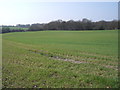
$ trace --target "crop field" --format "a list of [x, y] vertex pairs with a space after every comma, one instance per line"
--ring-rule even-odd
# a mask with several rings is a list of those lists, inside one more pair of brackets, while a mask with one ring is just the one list
[[99, 30], [97, 31], [47, 31], [25, 32], [18, 32], [2, 34], [2, 87], [5, 88], [117, 88], [118, 86], [118, 67], [117, 69], [118, 63], [118, 30]]

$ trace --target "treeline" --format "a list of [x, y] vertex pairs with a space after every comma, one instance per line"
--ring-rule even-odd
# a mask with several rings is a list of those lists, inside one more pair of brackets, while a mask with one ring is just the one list
[[25, 32], [27, 30], [17, 29], [11, 29], [8, 27], [2, 27], [2, 33], [6, 33], [13, 32]]
[[96, 22], [91, 22], [93, 21], [86, 19], [81, 20], [83, 21], [78, 20], [80, 21], [68, 20], [70, 21], [65, 21], [59, 20], [50, 22], [46, 24], [42, 24], [36, 23], [38, 24], [32, 24], [29, 29], [29, 31], [33, 31], [48, 30], [109, 30], [118, 29], [118, 21], [117, 20], [109, 21], [102, 21], [104, 20]]
[[30, 24], [25, 24], [27, 25], [21, 24], [17, 24], [16, 26], [12, 25], [2, 25], [2, 33], [17, 32], [23, 32], [27, 31], [30, 27]]
[[2, 26], [2, 33], [11, 32], [17, 32], [32, 31], [36, 31], [51, 30], [78, 30], [76, 31], [85, 30], [111, 30], [118, 29], [118, 20], [108, 21], [103, 21], [105, 20], [94, 22], [93, 22], [90, 20], [85, 18], [83, 19], [78, 21], [70, 20], [68, 21], [58, 20], [43, 24], [38, 23], [30, 25], [31, 24], [21, 25], [23, 24], [18, 24], [15, 26]]
[[32, 25], [28, 24], [19, 24], [15, 25], [2, 25], [2, 27], [10, 27], [11, 29], [11, 27], [24, 28], [28, 28]]

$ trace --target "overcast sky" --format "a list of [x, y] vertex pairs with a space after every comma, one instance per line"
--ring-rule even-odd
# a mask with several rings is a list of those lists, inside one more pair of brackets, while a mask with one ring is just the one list
[[0, 12], [1, 10], [0, 19], [0, 25], [9, 25], [24, 24], [41, 23], [46, 23], [51, 21], [60, 19], [65, 20], [67, 21], [72, 19], [75, 20], [80, 20], [84, 18], [87, 18], [93, 21], [105, 20], [109, 21], [111, 20], [118, 19], [118, 3], [116, 2], [41, 2], [38, 0], [28, 0], [30, 1], [24, 0], [18, 0], [18, 2], [17, 2], [13, 0], [1, 0], [0, 3]]

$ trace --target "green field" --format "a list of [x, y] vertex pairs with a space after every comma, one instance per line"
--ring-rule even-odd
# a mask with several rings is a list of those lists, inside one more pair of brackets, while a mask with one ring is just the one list
[[118, 30], [101, 30], [96, 31], [47, 31], [27, 32], [23, 32], [7, 33], [2, 35], [3, 45], [2, 65], [3, 73], [2, 71], [3, 88], [58, 88], [117, 88], [118, 86], [118, 68], [117, 70], [118, 62]]
[[2, 89], [2, 34], [0, 34], [0, 89]]
[[16, 27], [9, 27], [11, 31], [12, 30], [28, 30], [28, 28]]

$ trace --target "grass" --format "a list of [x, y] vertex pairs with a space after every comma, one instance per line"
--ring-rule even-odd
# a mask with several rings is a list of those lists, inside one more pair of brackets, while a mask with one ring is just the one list
[[[3, 48], [3, 53], [2, 57], [3, 63], [3, 88], [58, 88], [117, 88], [118, 86], [118, 72], [117, 68], [118, 62], [118, 35], [117, 37], [118, 31], [116, 30], [106, 30], [104, 31], [51, 31], [25, 32], [21, 32], [9, 33], [3, 34], [3, 44], [2, 42]], [[68, 59], [73, 60], [72, 62], [70, 61], [64, 61]], [[83, 63], [75, 63], [75, 61], [78, 61]]]

